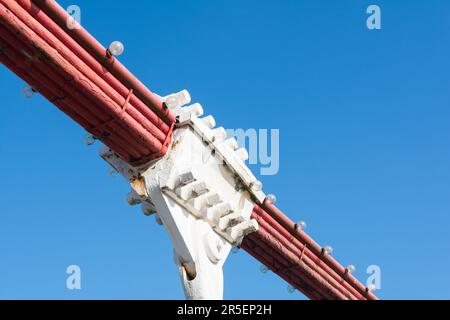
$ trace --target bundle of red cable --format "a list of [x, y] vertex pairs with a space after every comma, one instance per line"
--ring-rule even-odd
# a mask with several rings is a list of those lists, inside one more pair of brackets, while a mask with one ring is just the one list
[[258, 221], [259, 225], [258, 231], [245, 237], [241, 247], [286, 281], [312, 299], [355, 300], [373, 300], [377, 299], [371, 292], [352, 276], [348, 269], [343, 267], [327, 253], [312, 239], [268, 200], [266, 199], [262, 206], [256, 205], [253, 210], [252, 217]]
[[131, 165], [141, 165], [164, 155], [170, 143], [173, 129], [174, 117], [160, 100], [152, 93], [86, 31], [78, 25], [74, 28], [68, 28], [67, 20], [71, 17], [54, 1], [0, 0], [0, 61], [27, 82], [35, 90], [39, 92], [94, 136], [102, 141]]

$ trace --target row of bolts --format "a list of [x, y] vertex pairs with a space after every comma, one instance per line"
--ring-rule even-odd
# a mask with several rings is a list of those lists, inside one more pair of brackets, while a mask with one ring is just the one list
[[[119, 41], [113, 41], [107, 50], [113, 56], [120, 56], [124, 51], [124, 45]], [[27, 86], [22, 89], [22, 95], [26, 98], [32, 98], [36, 92], [36, 90], [29, 86]], [[91, 134], [87, 134], [85, 138], [85, 143], [88, 145], [93, 145], [96, 139]], [[323, 249], [323, 253], [329, 255], [333, 254], [333, 248], [330, 246], [324, 246]], [[305, 230], [307, 226], [306, 221], [300, 221], [296, 224], [300, 230]], [[356, 267], [351, 264], [346, 267], [346, 271], [350, 274], [354, 273], [356, 271]], [[266, 197], [271, 203], [275, 204], [276, 200], [277, 200], [275, 194], [270, 194]], [[264, 274], [268, 272], [269, 268], [264, 265], [260, 265], [260, 271]], [[287, 288], [288, 293], [294, 293], [297, 289], [290, 285]], [[238, 253], [240, 247], [233, 247], [231, 251], [234, 254]], [[115, 169], [111, 169], [110, 174], [113, 177], [117, 175], [117, 171]], [[368, 289], [370, 291], [374, 291], [373, 287], [369, 286]], [[258, 184], [258, 189], [263, 189], [260, 186], [260, 181]]]

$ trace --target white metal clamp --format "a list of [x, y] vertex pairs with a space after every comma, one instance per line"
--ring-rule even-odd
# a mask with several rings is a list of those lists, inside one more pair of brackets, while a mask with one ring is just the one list
[[245, 235], [258, 230], [258, 222], [250, 218], [255, 202], [262, 203], [265, 198], [260, 183], [251, 172], [244, 162], [248, 157], [246, 149], [239, 149], [235, 138], [227, 139], [225, 128], [217, 127], [213, 116], [201, 117], [204, 109], [198, 103], [191, 105], [189, 93], [185, 90], [162, 99], [176, 117], [177, 121], [171, 146], [164, 157], [145, 166], [134, 168], [123, 161], [112, 151], [104, 146], [99, 155], [104, 159], [129, 181], [132, 189], [128, 196], [128, 202], [132, 205], [141, 204], [144, 214], [156, 214], [158, 222], [165, 227], [174, 246], [174, 257], [179, 269], [185, 293], [188, 299], [223, 299], [223, 265], [232, 247], [239, 245]]

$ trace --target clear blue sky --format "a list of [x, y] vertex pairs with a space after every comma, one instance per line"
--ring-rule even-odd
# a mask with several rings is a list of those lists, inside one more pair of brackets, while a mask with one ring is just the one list
[[[219, 124], [229, 128], [279, 128], [281, 133], [281, 161], [279, 175], [261, 178], [267, 192], [277, 193], [279, 205], [293, 220], [307, 220], [309, 233], [321, 244], [333, 244], [335, 257], [345, 265], [351, 263], [357, 266], [357, 277], [364, 280], [367, 265], [376, 264], [382, 268], [382, 288], [378, 293], [381, 298], [450, 298], [450, 62], [450, 3], [446, 1], [297, 1], [230, 0], [160, 1], [65, 1], [58, 1], [65, 6], [75, 3], [82, 8], [82, 24], [105, 45], [120, 39], [127, 47], [121, 61], [155, 92], [165, 94], [187, 88], [195, 101], [201, 102], [207, 112], [213, 114]], [[40, 96], [27, 101], [19, 94], [24, 82], [0, 65], [0, 298], [183, 298], [169, 240], [163, 229], [126, 203], [125, 196], [129, 189], [123, 180], [108, 175], [108, 167], [97, 155], [98, 145], [90, 148], [83, 143], [84, 131]], [[225, 298], [300, 299], [301, 293], [287, 294], [285, 283], [272, 274], [260, 274], [258, 263], [243, 251], [230, 257], [225, 266]], [[65, 290], [66, 266], [77, 263], [82, 269], [82, 290], [77, 292]], [[382, 8], [382, 31], [369, 31], [365, 25], [367, 6], [374, 3]]]

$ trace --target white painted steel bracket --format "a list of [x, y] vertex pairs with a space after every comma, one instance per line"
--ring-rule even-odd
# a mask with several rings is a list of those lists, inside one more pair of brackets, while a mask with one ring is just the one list
[[215, 119], [211, 116], [200, 118], [203, 114], [203, 109], [200, 104], [185, 106], [191, 102], [187, 90], [162, 98], [167, 106], [176, 116], [177, 122], [171, 146], [163, 158], [139, 168], [132, 167], [120, 159], [116, 154], [106, 147], [102, 148], [100, 155], [105, 160], [129, 181], [132, 189], [128, 196], [129, 205], [141, 204], [144, 214], [149, 215], [156, 213], [157, 221], [165, 227], [174, 246], [174, 257], [179, 270], [187, 299], [223, 299], [223, 265], [232, 247], [239, 245], [245, 235], [257, 231], [258, 227], [256, 220], [250, 218], [255, 202], [262, 203], [265, 198], [261, 184], [251, 172], [244, 162], [248, 157], [246, 149], [239, 149], [235, 138], [228, 139], [224, 127], [216, 128]]

